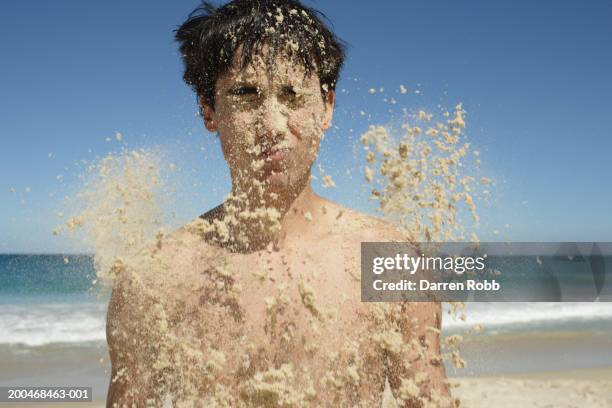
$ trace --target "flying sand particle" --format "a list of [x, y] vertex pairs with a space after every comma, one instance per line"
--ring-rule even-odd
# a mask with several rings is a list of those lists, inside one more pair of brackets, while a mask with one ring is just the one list
[[336, 185], [331, 176], [329, 175], [325, 175], [323, 178], [323, 186], [326, 188], [335, 187]]

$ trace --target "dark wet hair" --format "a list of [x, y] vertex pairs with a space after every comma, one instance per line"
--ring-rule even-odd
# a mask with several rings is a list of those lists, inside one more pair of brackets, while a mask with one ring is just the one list
[[237, 48], [242, 44], [241, 70], [252, 61], [253, 54], [259, 52], [264, 44], [268, 45], [270, 51], [267, 56], [269, 67], [279, 52], [286, 52], [290, 59], [303, 65], [307, 76], [316, 69], [322, 88], [323, 96], [335, 88], [345, 56], [345, 43], [334, 35], [320, 19], [326, 17], [320, 12], [302, 5], [299, 0], [234, 0], [220, 7], [216, 7], [206, 0], [189, 15], [188, 19], [176, 30], [175, 38], [179, 43], [185, 67], [183, 78], [206, 103], [214, 109], [215, 84], [218, 77], [227, 72], [231, 66]]

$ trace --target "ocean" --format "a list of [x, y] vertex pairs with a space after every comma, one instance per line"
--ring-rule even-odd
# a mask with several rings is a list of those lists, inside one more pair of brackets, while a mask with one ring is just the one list
[[104, 399], [110, 376], [110, 364], [106, 347], [105, 326], [106, 307], [109, 297], [108, 291], [91, 291], [92, 283], [96, 279], [92, 256], [83, 255], [0, 255], [0, 386], [92, 386], [94, 399]]
[[38, 347], [53, 344], [68, 344], [105, 341], [105, 329], [104, 318], [108, 293], [90, 291], [96, 275], [91, 256], [35, 255], [0, 255], [0, 346]]
[[[92, 256], [85, 255], [0, 255], [0, 385], [94, 385], [94, 398], [104, 398], [110, 374], [105, 332], [105, 316], [109, 295], [108, 291], [92, 291], [92, 283], [96, 279]], [[459, 370], [446, 366], [450, 376], [482, 375], [612, 366], [612, 302], [556, 303], [469, 303], [454, 318], [448, 313], [449, 305], [443, 304], [443, 335], [461, 334], [477, 325], [483, 325], [483, 330], [465, 337], [462, 352], [468, 363], [467, 369]]]

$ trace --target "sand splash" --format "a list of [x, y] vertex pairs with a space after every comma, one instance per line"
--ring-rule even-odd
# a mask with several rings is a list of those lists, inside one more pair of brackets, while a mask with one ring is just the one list
[[55, 233], [83, 231], [84, 235], [78, 235], [94, 253], [98, 278], [108, 283], [111, 278], [108, 274], [113, 270], [113, 265], [119, 260], [126, 262], [136, 258], [146, 245], [154, 240], [157, 235], [163, 234], [162, 210], [164, 201], [162, 180], [160, 176], [161, 156], [157, 151], [144, 149], [132, 150], [125, 149], [118, 153], [109, 154], [87, 168], [83, 177], [83, 186], [80, 192], [66, 201], [72, 215], [65, 224], [56, 229]]
[[[443, 112], [444, 120], [435, 120], [434, 114], [421, 110], [414, 114], [405, 116], [400, 127], [372, 125], [360, 138], [365, 154], [364, 178], [372, 186], [370, 198], [378, 203], [381, 215], [399, 227], [408, 242], [420, 242], [479, 241], [476, 231], [480, 222], [476, 202], [482, 197], [486, 198], [488, 193], [486, 189], [489, 179], [477, 180], [479, 159], [469, 162], [466, 157], [471, 153], [477, 158], [480, 152], [470, 151], [470, 144], [463, 133], [466, 126], [465, 113], [462, 104], [457, 104], [452, 114], [447, 111]], [[438, 355], [425, 345], [409, 346], [409, 339], [398, 338], [398, 328], [405, 324], [405, 315], [412, 306], [393, 303], [379, 304], [382, 316], [372, 330], [372, 336], [382, 339], [387, 345], [390, 358], [398, 361], [396, 366], [399, 373], [399, 389], [395, 398], [398, 406], [408, 402], [420, 406], [445, 406], [450, 402], [444, 402], [433, 392], [423, 392], [429, 380], [426, 371], [414, 372], [410, 367], [411, 356], [416, 355], [433, 363], [438, 359], [447, 360], [457, 368], [464, 368], [467, 363], [460, 355], [459, 348], [464, 336], [456, 335], [446, 337], [442, 345], [442, 353]], [[448, 313], [465, 319], [462, 310], [464, 305], [460, 303], [451, 303]], [[433, 325], [426, 330], [441, 335], [439, 328]], [[402, 95], [406, 91], [403, 85], [400, 89]], [[470, 219], [461, 219], [462, 214]]]
[[[469, 169], [463, 163], [470, 150], [470, 144], [462, 135], [465, 123], [463, 106], [459, 104], [455, 107], [454, 116], [444, 121], [432, 121], [434, 115], [421, 110], [401, 125], [402, 135], [389, 127], [373, 126], [360, 137], [366, 153], [365, 179], [373, 185], [371, 197], [378, 202], [380, 212], [402, 229], [408, 240], [413, 242], [478, 241], [475, 231], [479, 222], [474, 195], [480, 190], [475, 177], [467, 173]], [[462, 210], [471, 216], [471, 224], [466, 220], [462, 222], [459, 216]], [[466, 228], [469, 224], [472, 229], [470, 236], [466, 238]], [[444, 112], [444, 117], [450, 117], [450, 112]]]
[[[410, 304], [373, 304], [368, 307], [364, 328], [332, 353], [325, 351], [326, 336], [343, 317], [320, 303], [321, 295], [305, 280], [297, 279], [289, 284], [275, 281], [271, 270], [253, 271], [251, 281], [242, 279], [246, 270], [228, 250], [202, 245], [203, 240], [221, 246], [246, 243], [232, 232], [241, 223], [255, 223], [265, 233], [274, 233], [279, 227], [280, 213], [274, 208], [244, 209], [242, 196], [228, 196], [225, 216], [211, 221], [198, 219], [172, 234], [163, 219], [163, 163], [159, 155], [149, 150], [124, 151], [107, 156], [88, 169], [87, 183], [76, 198], [82, 208], [62, 228], [85, 231], [95, 252], [95, 263], [99, 281], [118, 290], [108, 309], [117, 316], [137, 316], [109, 321], [108, 332], [121, 342], [111, 381], [130, 389], [126, 397], [140, 406], [265, 407], [371, 407], [380, 405], [380, 394], [369, 392], [368, 385], [384, 382], [380, 356], [384, 354], [395, 373], [396, 402], [427, 406], [449, 406], [455, 403], [439, 393], [441, 386], [432, 381], [429, 374], [447, 358], [457, 367], [466, 366], [457, 349], [462, 339], [459, 335], [447, 337], [441, 354], [424, 338], [406, 337], [405, 333], [441, 333], [434, 320], [422, 328], [415, 309]], [[407, 241], [441, 241], [464, 240], [469, 232], [459, 215], [468, 213], [474, 225], [478, 224], [476, 197], [480, 185], [475, 176], [467, 174], [464, 159], [470, 152], [470, 144], [464, 139], [465, 113], [459, 104], [452, 114], [446, 113], [444, 121], [435, 121], [432, 114], [421, 111], [404, 121], [400, 135], [392, 127], [373, 126], [360, 137], [366, 152], [365, 179], [372, 184], [372, 198], [379, 203], [381, 214], [400, 228]], [[263, 341], [248, 329], [248, 310], [240, 303], [246, 282], [269, 289], [259, 301], [263, 314]], [[299, 354], [325, 363], [316, 369], [296, 364], [293, 357]], [[324, 186], [331, 189], [336, 183], [321, 170]], [[461, 311], [462, 304], [452, 304], [452, 312]], [[187, 257], [183, 248], [197, 249]], [[317, 214], [304, 215], [315, 223]], [[298, 330], [305, 320], [308, 332]], [[350, 273], [359, 281], [358, 268]], [[472, 231], [470, 240], [478, 240]]]

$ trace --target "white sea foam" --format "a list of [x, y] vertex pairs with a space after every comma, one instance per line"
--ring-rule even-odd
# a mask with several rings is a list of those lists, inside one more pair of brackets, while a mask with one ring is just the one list
[[[448, 329], [472, 326], [478, 324], [488, 327], [517, 326], [527, 327], [532, 324], [541, 323], [554, 323], [561, 324], [565, 322], [570, 323], [606, 320], [612, 321], [612, 303], [598, 303], [594, 302], [588, 303], [584, 302], [580, 303], [568, 302], [564, 303], [542, 302], [537, 303], [525, 302], [499, 303], [480, 302], [466, 303], [465, 320], [460, 320], [461, 312], [456, 318], [444, 312], [443, 327]], [[446, 304], [444, 309], [449, 310]]]
[[81, 302], [79, 303], [36, 303], [0, 304], [0, 344], [21, 344], [27, 346], [42, 346], [55, 343], [78, 343], [105, 340], [105, 312], [106, 306], [104, 302]]
[[[64, 303], [36, 303], [0, 304], [0, 345], [21, 344], [30, 347], [41, 346], [57, 343], [79, 343], [95, 341], [105, 342], [105, 322], [106, 302], [95, 302]], [[526, 328], [535, 324], [570, 324], [578, 322], [594, 322], [606, 320], [612, 322], [612, 303], [489, 303], [482, 302], [478, 303], [466, 303], [465, 320], [443, 313], [443, 329], [465, 328], [480, 324], [487, 328], [499, 328], [515, 329]], [[445, 303], [444, 310], [449, 309]]]

